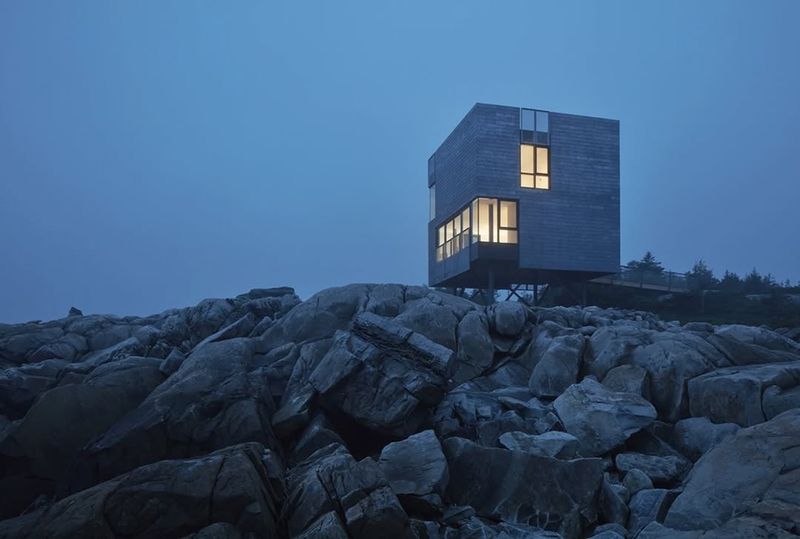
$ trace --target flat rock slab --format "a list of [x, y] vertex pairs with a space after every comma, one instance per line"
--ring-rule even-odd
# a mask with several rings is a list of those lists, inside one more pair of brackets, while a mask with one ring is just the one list
[[581, 446], [580, 453], [585, 456], [599, 456], [621, 444], [633, 434], [651, 423], [657, 416], [655, 408], [647, 401], [640, 396], [631, 393], [613, 392], [595, 380], [588, 378], [579, 383], [571, 386], [555, 400], [554, 407], [566, 430], [580, 441]]
[[595, 500], [603, 479], [603, 464], [601, 459], [580, 459], [565, 461], [533, 455], [525, 452], [483, 447], [463, 438], [448, 438], [443, 444], [450, 471], [450, 480], [447, 491], [448, 498], [458, 504], [471, 505], [480, 516], [540, 527], [547, 530], [556, 531], [569, 538], [581, 536], [582, 518], [592, 522], [596, 516]]
[[760, 519], [780, 526], [793, 522], [795, 534], [800, 517], [800, 408], [786, 412], [767, 422], [738, 431], [735, 435], [726, 438], [699, 459], [685, 481], [684, 490], [671, 506], [664, 522], [665, 526], [679, 530], [712, 530], [720, 527], [734, 518]]
[[735, 423], [744, 427], [754, 425], [771, 418], [764, 415], [763, 397], [766, 387], [775, 386], [783, 390], [800, 386], [800, 361], [783, 363], [777, 363], [725, 368], [716, 370], [690, 380], [688, 386], [691, 415], [706, 417], [715, 423]]

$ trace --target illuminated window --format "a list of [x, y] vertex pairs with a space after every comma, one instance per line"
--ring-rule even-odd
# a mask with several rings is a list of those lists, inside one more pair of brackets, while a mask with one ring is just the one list
[[460, 211], [451, 219], [438, 227], [436, 236], [437, 240], [436, 253], [436, 261], [441, 261], [469, 247], [471, 242], [484, 242], [518, 244], [518, 225], [517, 202], [508, 200], [480, 197], [472, 201], [467, 207]]
[[538, 189], [550, 189], [549, 174], [549, 148], [545, 146], [537, 146], [526, 144], [520, 144], [520, 184], [522, 187]]

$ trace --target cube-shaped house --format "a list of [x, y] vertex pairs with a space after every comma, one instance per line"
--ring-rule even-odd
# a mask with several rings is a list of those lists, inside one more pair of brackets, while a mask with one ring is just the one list
[[619, 122], [614, 120], [498, 105], [476, 104], [429, 159], [430, 218], [428, 228], [429, 286], [477, 288], [510, 288], [516, 285], [566, 282], [592, 279], [619, 271], [620, 246]]

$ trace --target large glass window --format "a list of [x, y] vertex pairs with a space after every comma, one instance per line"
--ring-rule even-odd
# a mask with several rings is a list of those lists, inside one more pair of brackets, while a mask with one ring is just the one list
[[550, 189], [549, 176], [549, 148], [545, 146], [536, 146], [528, 144], [520, 144], [520, 185], [525, 188], [544, 189]]
[[435, 220], [436, 213], [435, 215], [436, 203], [436, 194], [435, 183], [429, 187], [429, 206], [430, 204], [429, 213], [429, 221]]
[[518, 224], [517, 201], [481, 197], [473, 200], [471, 204], [459, 212], [450, 220], [438, 227], [436, 236], [437, 240], [436, 253], [437, 261], [441, 261], [468, 247], [471, 242], [484, 242], [518, 244]]

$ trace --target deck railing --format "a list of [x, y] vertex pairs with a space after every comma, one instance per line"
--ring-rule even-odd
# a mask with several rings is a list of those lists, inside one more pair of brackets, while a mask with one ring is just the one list
[[669, 271], [653, 271], [622, 265], [618, 273], [597, 278], [593, 280], [595, 282], [614, 285], [673, 292], [689, 292], [689, 284], [686, 273], [682, 273]]

